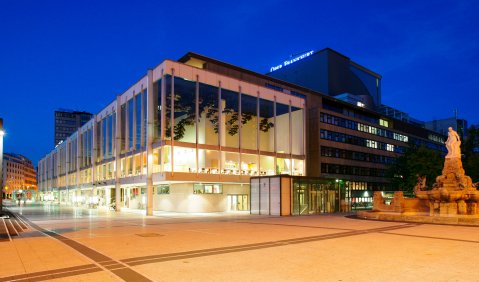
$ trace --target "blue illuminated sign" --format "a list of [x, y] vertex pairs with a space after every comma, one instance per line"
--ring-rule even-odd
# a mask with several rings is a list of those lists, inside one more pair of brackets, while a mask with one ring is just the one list
[[294, 58], [285, 61], [281, 64], [270, 68], [270, 72], [272, 72], [282, 68], [284, 66], [286, 66], [296, 62], [312, 55], [314, 52], [312, 49], [311, 51], [304, 53]]

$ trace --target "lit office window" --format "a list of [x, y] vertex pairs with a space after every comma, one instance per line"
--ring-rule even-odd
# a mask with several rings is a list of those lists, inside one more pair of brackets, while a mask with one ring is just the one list
[[367, 139], [366, 142], [367, 147], [372, 148], [373, 148], [377, 149], [378, 147], [378, 145], [376, 141], [371, 140]]
[[382, 119], [380, 119], [379, 122], [380, 125], [385, 127], [389, 127], [389, 121]]

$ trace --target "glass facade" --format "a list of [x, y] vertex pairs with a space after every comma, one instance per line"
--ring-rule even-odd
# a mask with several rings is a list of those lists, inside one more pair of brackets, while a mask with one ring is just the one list
[[127, 145], [128, 143], [127, 151], [129, 151], [133, 150], [134, 146], [133, 140], [134, 132], [134, 101], [135, 100], [131, 99], [127, 102], [127, 113], [128, 111], [127, 120], [127, 130], [128, 134]]
[[[215, 83], [201, 75], [191, 76], [178, 71], [165, 72], [165, 74], [155, 78], [154, 83], [147, 84], [145, 80], [118, 98], [116, 102], [107, 107], [79, 130], [77, 135], [70, 138], [66, 146], [61, 145], [43, 162], [50, 165], [40, 165], [39, 170], [46, 175], [44, 186], [54, 187], [77, 186], [79, 190], [68, 193], [59, 194], [59, 198], [70, 197], [77, 204], [106, 207], [115, 201], [116, 178], [129, 178], [127, 185], [120, 184], [120, 207], [145, 210], [147, 193], [146, 178], [148, 169], [147, 162], [151, 157], [152, 165], [155, 209], [168, 209], [170, 201], [179, 195], [190, 194], [204, 206], [234, 210], [248, 209], [249, 177], [273, 175], [280, 173], [304, 175], [305, 149], [304, 111], [300, 106], [305, 102], [297, 97], [248, 84], [219, 76]], [[153, 101], [151, 117], [149, 112], [148, 102]], [[192, 203], [190, 207], [184, 207], [185, 210], [198, 208]], [[79, 160], [79, 164], [71, 162], [72, 158]], [[147, 127], [150, 121], [154, 122], [152, 128]], [[144, 89], [148, 85], [152, 85], [153, 89]], [[148, 136], [153, 142], [148, 145]], [[154, 97], [148, 97], [149, 91]], [[152, 151], [147, 151], [149, 145]]]
[[139, 94], [135, 96], [135, 122], [134, 120], [135, 126], [135, 150], [140, 150], [141, 146], [142, 133], [141, 135], [142, 129], [142, 101], [143, 101], [142, 96], [143, 93], [139, 93]]

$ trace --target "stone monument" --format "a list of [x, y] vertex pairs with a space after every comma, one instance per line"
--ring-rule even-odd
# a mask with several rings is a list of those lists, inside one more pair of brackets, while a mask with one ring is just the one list
[[461, 141], [456, 131], [449, 127], [448, 138], [445, 143], [448, 153], [445, 158], [444, 167], [440, 176], [436, 177], [436, 181], [433, 185], [431, 190], [427, 190], [426, 185], [416, 185], [414, 191], [417, 198], [429, 201], [430, 214], [453, 215], [460, 214], [464, 215], [468, 214], [473, 215], [478, 214], [477, 205], [479, 201], [479, 192], [473, 184], [471, 178], [466, 175], [462, 165], [460, 145]]
[[426, 182], [426, 177], [418, 175], [417, 183], [414, 188], [415, 198], [405, 198], [402, 191], [395, 191], [393, 199], [385, 199], [381, 191], [374, 191], [373, 211], [358, 211], [357, 216], [361, 218], [380, 220], [432, 223], [439, 224], [457, 224], [464, 225], [479, 226], [479, 192], [469, 176], [466, 175], [462, 165], [460, 148], [461, 140], [455, 131], [449, 127], [448, 139], [445, 143], [448, 153], [445, 158], [442, 174], [436, 177], [436, 181], [431, 187], [427, 187]]

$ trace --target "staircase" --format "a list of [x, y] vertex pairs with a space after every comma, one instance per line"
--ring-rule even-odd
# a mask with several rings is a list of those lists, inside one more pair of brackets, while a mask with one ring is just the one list
[[17, 215], [14, 214], [7, 210], [3, 210], [2, 216], [0, 219], [0, 242], [9, 241], [18, 236], [28, 228], [26, 223]]

